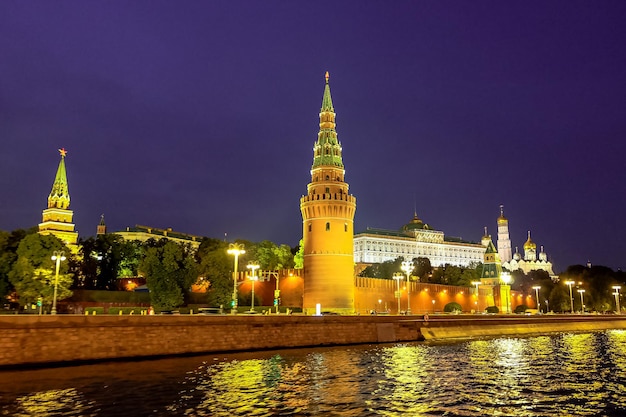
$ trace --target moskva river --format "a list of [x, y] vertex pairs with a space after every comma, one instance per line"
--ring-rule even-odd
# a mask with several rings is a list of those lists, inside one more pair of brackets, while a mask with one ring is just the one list
[[0, 372], [0, 415], [16, 416], [371, 416], [626, 416], [626, 331], [615, 330], [588, 334], [567, 333], [527, 338], [501, 338], [450, 343], [416, 343], [288, 350], [87, 365], [49, 369]]

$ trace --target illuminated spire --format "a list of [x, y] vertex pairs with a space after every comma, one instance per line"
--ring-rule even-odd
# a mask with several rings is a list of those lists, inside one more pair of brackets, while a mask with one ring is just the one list
[[325, 85], [321, 109], [319, 114], [320, 120], [319, 126], [320, 130], [318, 134], [318, 139], [314, 147], [314, 159], [312, 167], [315, 168], [321, 166], [330, 166], [343, 168], [342, 155], [342, 150], [341, 145], [337, 138], [334, 107], [333, 107], [329, 83], [329, 75], [326, 71], [325, 78]]
[[48, 198], [48, 208], [54, 208], [67, 209], [70, 204], [70, 198], [67, 180], [65, 164], [65, 156], [67, 155], [67, 151], [63, 148], [59, 149], [61, 157], [51, 192]]
[[332, 102], [329, 84], [329, 73], [328, 70], [325, 74], [325, 86], [323, 98], [321, 111], [324, 112], [334, 112], [334, 108]]

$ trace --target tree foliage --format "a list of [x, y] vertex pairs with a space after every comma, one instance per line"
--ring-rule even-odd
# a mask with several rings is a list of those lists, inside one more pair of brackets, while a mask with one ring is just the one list
[[198, 269], [191, 249], [188, 245], [180, 244], [167, 240], [163, 245], [158, 244], [146, 248], [144, 257], [140, 264], [139, 268], [146, 278], [150, 292], [152, 305], [161, 309], [172, 309], [184, 304], [187, 295], [198, 277]]
[[[56, 262], [50, 258], [55, 251], [63, 251], [67, 259], [70, 257], [70, 252], [60, 240], [54, 236], [34, 233], [26, 236], [21, 240], [17, 249], [17, 258], [9, 274], [9, 279], [19, 296], [20, 305], [35, 303], [38, 297], [42, 297], [45, 305], [52, 305], [56, 274]], [[59, 276], [57, 286], [57, 300], [61, 300], [71, 296], [73, 291], [69, 290], [73, 280], [71, 275], [67, 274], [68, 262], [60, 262]]]
[[304, 267], [304, 248], [303, 239], [300, 239], [298, 249], [293, 259], [294, 263], [294, 268], [299, 269], [303, 269]]

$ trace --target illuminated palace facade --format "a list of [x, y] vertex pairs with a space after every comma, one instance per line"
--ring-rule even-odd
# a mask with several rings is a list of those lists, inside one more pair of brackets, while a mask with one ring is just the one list
[[301, 196], [300, 205], [303, 222], [304, 271], [303, 310], [307, 313], [314, 313], [318, 309], [344, 314], [353, 314], [355, 306], [355, 296], [353, 242], [354, 234], [353, 221], [356, 209], [356, 198], [349, 194], [349, 187], [345, 180], [345, 171], [342, 159], [342, 147], [337, 136], [334, 111], [329, 84], [328, 71], [325, 76], [325, 85], [321, 109], [319, 115], [319, 133], [313, 149], [313, 162], [311, 170], [311, 181], [307, 187], [307, 195]]
[[38, 229], [40, 234], [45, 235], [53, 235], [62, 240], [73, 253], [78, 252], [78, 232], [75, 231], [75, 226], [73, 222], [73, 211], [69, 209], [70, 203], [70, 197], [65, 164], [66, 150], [63, 148], [59, 150], [61, 157], [51, 191], [48, 197], [47, 208], [43, 210], [42, 217], [42, 223], [40, 223]]
[[439, 267], [448, 264], [462, 266], [468, 266], [472, 263], [482, 262], [486, 247], [481, 244], [464, 241], [459, 238], [446, 237], [442, 231], [435, 230], [418, 218], [416, 213], [412, 220], [398, 231], [368, 228], [363, 232], [357, 233], [354, 237], [354, 261], [358, 264], [369, 264], [395, 260], [399, 257], [409, 260], [419, 257], [428, 258], [432, 267]]

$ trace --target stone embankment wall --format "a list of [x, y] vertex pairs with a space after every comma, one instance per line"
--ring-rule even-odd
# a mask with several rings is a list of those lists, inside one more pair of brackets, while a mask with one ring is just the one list
[[232, 351], [243, 351], [297, 347], [405, 341], [420, 340], [419, 322], [406, 317], [360, 316], [290, 316], [284, 315], [262, 316], [185, 315], [151, 316], [84, 316], [59, 315], [55, 316], [0, 316], [0, 367], [52, 363], [190, 354]]
[[353, 344], [414, 341], [426, 339], [441, 339], [519, 335], [566, 331], [594, 331], [608, 329], [626, 329], [626, 317], [614, 316], [549, 316], [537, 317], [515, 316], [432, 316], [425, 319], [421, 316], [289, 316], [285, 315], [263, 316], [204, 316], [200, 315], [142, 316], [84, 316], [58, 315], [54, 316], [0, 316], [0, 367], [72, 363], [83, 361], [141, 358], [165, 356], [316, 346], [349, 345]]
[[560, 332], [588, 332], [612, 329], [626, 329], [626, 317], [618, 316], [584, 315], [570, 315], [522, 316], [508, 315], [510, 316], [460, 316], [455, 319], [439, 316], [433, 316], [421, 327], [420, 332], [425, 340], [441, 340], [504, 336], [519, 336]]

